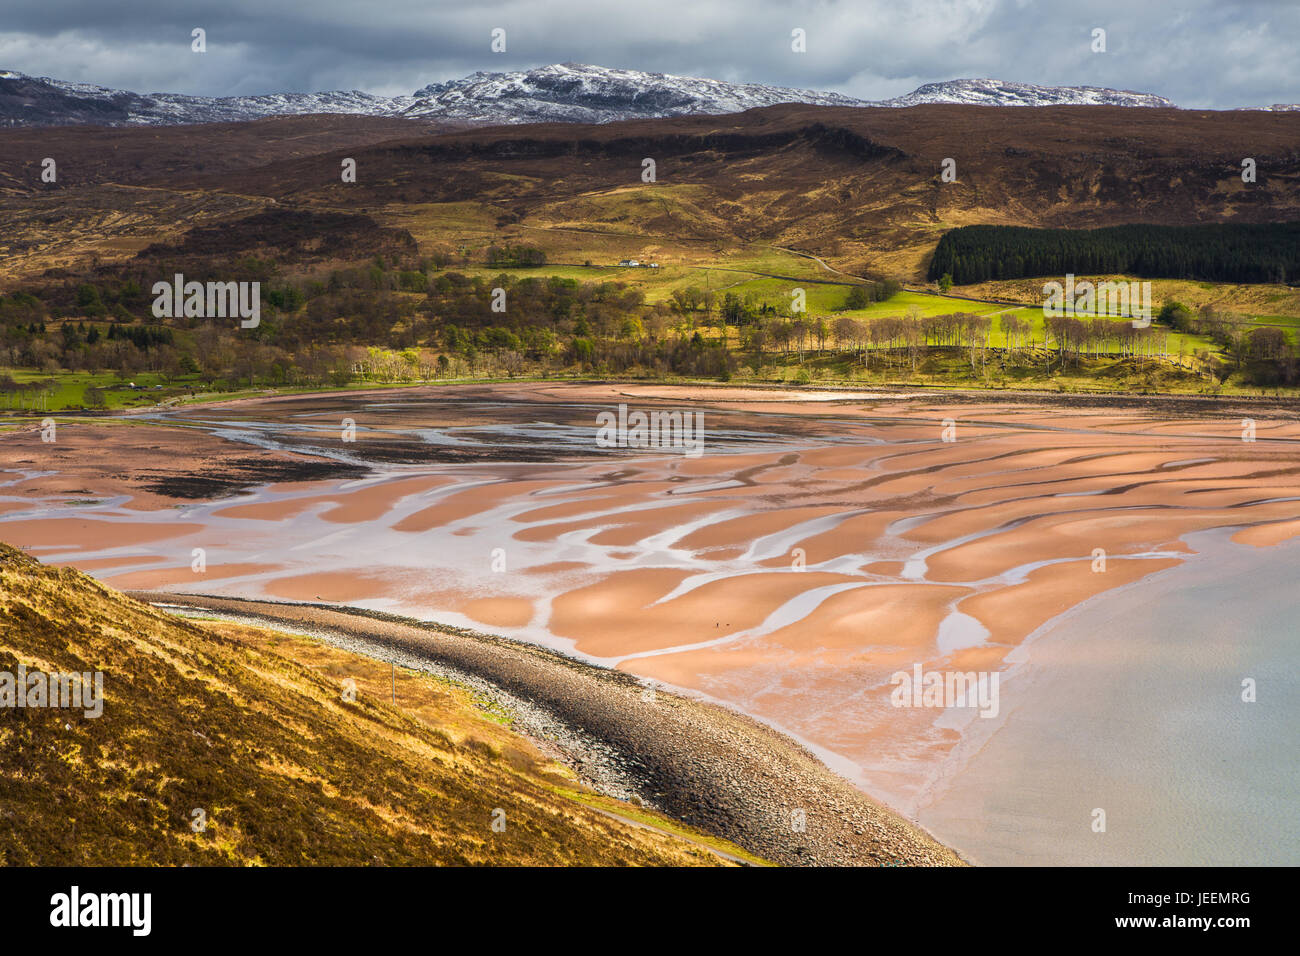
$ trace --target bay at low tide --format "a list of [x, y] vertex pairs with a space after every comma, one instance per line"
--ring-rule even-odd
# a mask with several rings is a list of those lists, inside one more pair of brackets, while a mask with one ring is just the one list
[[[1018, 654], [1019, 665], [1002, 682], [1002, 716], [985, 730], [979, 720], [946, 764], [916, 816], [938, 838], [981, 865], [1300, 865], [1300, 539], [1269, 548], [1235, 545], [1220, 531], [1191, 535], [1187, 540], [1199, 553], [1187, 562], [1118, 591], [1100, 595], [1050, 624]], [[1251, 677], [1257, 685], [1257, 702], [1242, 702], [1242, 682]], [[1105, 810], [1105, 833], [1093, 832], [1094, 812]]]

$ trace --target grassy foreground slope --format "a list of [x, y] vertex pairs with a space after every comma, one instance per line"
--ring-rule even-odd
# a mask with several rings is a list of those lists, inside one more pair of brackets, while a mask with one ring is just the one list
[[[243, 626], [180, 620], [126, 597], [73, 570], [48, 568], [21, 552], [0, 543], [0, 671], [103, 672], [103, 716], [88, 719], [81, 709], [0, 709], [0, 865], [294, 865], [506, 865], [713, 864], [727, 862], [701, 844], [722, 845], [659, 815], [590, 794], [460, 687], [422, 674], [399, 674], [394, 707], [388, 666], [307, 640]], [[343, 699], [347, 679], [356, 682], [355, 701]], [[492, 829], [496, 810], [504, 811], [504, 831]], [[203, 811], [207, 825], [197, 829], [195, 810]]]

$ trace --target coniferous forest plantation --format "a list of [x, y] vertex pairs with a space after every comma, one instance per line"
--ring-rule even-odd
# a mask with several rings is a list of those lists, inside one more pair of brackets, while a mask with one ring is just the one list
[[951, 230], [939, 240], [928, 274], [934, 281], [947, 274], [957, 284], [1067, 274], [1129, 274], [1144, 278], [1161, 278], [1248, 283], [1286, 283], [1300, 276], [1300, 222], [1262, 224], [1126, 225], [1093, 229], [1049, 229], [988, 225], [965, 226]]

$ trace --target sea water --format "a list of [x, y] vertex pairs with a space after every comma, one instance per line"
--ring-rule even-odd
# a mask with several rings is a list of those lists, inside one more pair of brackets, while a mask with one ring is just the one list
[[[1190, 535], [1186, 541], [1199, 552], [1185, 563], [1080, 605], [1033, 637], [1003, 684], [1002, 717], [993, 728], [972, 727], [917, 812], [918, 821], [973, 862], [986, 865], [1292, 865], [1300, 863], [1300, 539], [1265, 549], [1231, 543], [1228, 530]], [[1244, 700], [1252, 681], [1255, 701]]]

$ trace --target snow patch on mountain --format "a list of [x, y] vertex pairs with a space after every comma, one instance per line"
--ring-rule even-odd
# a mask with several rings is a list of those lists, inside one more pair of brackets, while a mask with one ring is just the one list
[[829, 106], [863, 106], [865, 102], [838, 94], [754, 84], [733, 84], [715, 80], [561, 63], [524, 72], [502, 73], [477, 73], [462, 79], [428, 86], [416, 92], [416, 102], [404, 110], [404, 115], [497, 123], [567, 122], [598, 123], [627, 119], [726, 114], [782, 103], [798, 103]]
[[355, 90], [312, 93], [274, 93], [250, 96], [207, 97], [168, 93], [144, 94], [0, 70], [0, 125], [29, 126], [92, 124], [115, 126], [141, 126], [243, 121], [273, 116], [321, 113], [451, 120], [477, 124], [516, 124], [546, 122], [593, 123], [690, 115], [720, 115], [783, 103], [849, 107], [906, 107], [930, 103], [1006, 106], [1107, 105], [1142, 107], [1172, 107], [1170, 100], [1151, 94], [1086, 87], [1047, 87], [987, 79], [966, 79], [927, 84], [906, 95], [883, 101], [866, 101], [839, 94], [759, 84], [746, 84], [578, 64], [558, 64], [525, 71], [501, 73], [479, 72], [465, 78], [429, 85], [408, 96], [379, 96]]
[[326, 113], [381, 116], [398, 114], [415, 100], [411, 97], [384, 97], [358, 91], [341, 91], [314, 93], [276, 93], [250, 96], [206, 97], [167, 93], [142, 94], [44, 77], [32, 77], [12, 71], [0, 71], [0, 125], [21, 126], [76, 125], [143, 126], [246, 121], [269, 116]]
[[960, 79], [946, 82], [926, 84], [907, 94], [875, 105], [902, 107], [933, 103], [1002, 106], [1017, 106], [1102, 105], [1135, 107], [1176, 108], [1170, 100], [1153, 94], [1084, 86], [1048, 87], [990, 79]]

